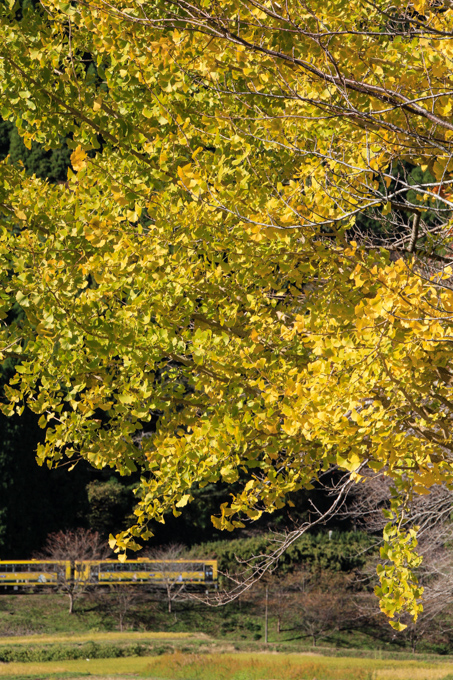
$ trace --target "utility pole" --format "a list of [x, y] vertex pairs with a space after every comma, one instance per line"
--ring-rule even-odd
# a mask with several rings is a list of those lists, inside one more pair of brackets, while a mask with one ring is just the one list
[[267, 646], [268, 642], [268, 586], [266, 586], [265, 595], [265, 643]]

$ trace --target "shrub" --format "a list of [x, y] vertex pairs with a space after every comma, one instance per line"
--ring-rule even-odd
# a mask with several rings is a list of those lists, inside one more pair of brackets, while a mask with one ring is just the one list
[[[280, 558], [276, 574], [283, 575], [303, 565], [307, 569], [315, 571], [325, 570], [346, 572], [364, 567], [376, 540], [363, 532], [336, 532], [320, 532], [316, 534], [305, 534], [289, 547]], [[257, 537], [207, 543], [195, 546], [189, 552], [189, 557], [209, 557], [218, 559], [218, 567], [221, 572], [235, 572], [244, 567], [240, 562], [249, 559], [254, 555], [271, 553], [275, 546], [275, 537], [263, 534]]]

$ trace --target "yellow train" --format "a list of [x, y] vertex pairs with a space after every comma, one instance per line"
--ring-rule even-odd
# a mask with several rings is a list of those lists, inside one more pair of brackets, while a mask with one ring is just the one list
[[57, 586], [66, 582], [80, 582], [96, 586], [120, 584], [135, 585], [150, 585], [165, 586], [170, 582], [175, 583], [215, 585], [218, 579], [217, 560], [175, 560], [167, 561], [142, 558], [121, 563], [117, 560], [69, 561], [36, 560], [20, 561], [0, 561], [0, 586], [19, 588], [28, 586], [39, 587]]

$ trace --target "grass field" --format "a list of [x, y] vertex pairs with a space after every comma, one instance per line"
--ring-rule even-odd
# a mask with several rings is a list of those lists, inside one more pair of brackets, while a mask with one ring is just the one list
[[[256, 611], [245, 603], [237, 602], [217, 608], [190, 601], [175, 602], [172, 614], [168, 613], [165, 601], [154, 601], [155, 594], [147, 594], [135, 602], [123, 622], [125, 629], [139, 634], [143, 631], [145, 638], [133, 637], [134, 642], [150, 641], [147, 631], [159, 631], [162, 635], [155, 638], [155, 645], [166, 645], [170, 638], [172, 648], [185, 652], [196, 651], [203, 642], [202, 636], [234, 646], [236, 651], [264, 651], [264, 619], [262, 611]], [[0, 645], [20, 644], [28, 638], [36, 644], [45, 643], [69, 643], [73, 641], [116, 641], [113, 637], [105, 636], [119, 630], [119, 624], [114, 597], [101, 593], [93, 593], [77, 601], [74, 615], [69, 615], [67, 597], [58, 593], [41, 594], [2, 594], [0, 596]], [[383, 658], [394, 653], [411, 656], [412, 652], [406, 638], [402, 636], [396, 639], [389, 625], [378, 636], [373, 628], [332, 632], [318, 639], [318, 647], [331, 648], [329, 653], [343, 656], [354, 655], [373, 656], [377, 648]], [[277, 619], [269, 616], [269, 643], [280, 652], [289, 653], [305, 652], [311, 649], [311, 639], [296, 628], [283, 624], [279, 629]], [[417, 648], [417, 654], [453, 654], [453, 644], [448, 637], [444, 640], [421, 640]], [[123, 634], [119, 634], [119, 639], [127, 641]], [[212, 651], [217, 651], [217, 645], [213, 645]], [[198, 635], [194, 636], [192, 631], [197, 631]]]
[[174, 632], [149, 632], [126, 631], [122, 632], [99, 632], [81, 633], [77, 632], [73, 633], [69, 632], [55, 635], [2, 636], [0, 636], [0, 645], [31, 644], [50, 644], [70, 642], [74, 643], [95, 642], [139, 642], [177, 640], [206, 639], [206, 635], [202, 633]]
[[[276, 642], [266, 647], [261, 641], [233, 639], [221, 634], [211, 636], [205, 633], [169, 630], [157, 632], [137, 631], [87, 630], [87, 622], [76, 617], [70, 620], [76, 624], [71, 633], [69, 627], [63, 628], [63, 618], [52, 632], [46, 625], [40, 633], [21, 635], [17, 634], [21, 627], [7, 626], [7, 616], [14, 618], [5, 598], [0, 609], [4, 624], [0, 629], [0, 670], [0, 680], [79, 680], [84, 677], [93, 680], [131, 680], [141, 678], [152, 680], [453, 680], [453, 656], [417, 655], [416, 659], [406, 650], [397, 651], [382, 649], [339, 649], [334, 646], [317, 649], [314, 654], [308, 646], [295, 648], [287, 642]], [[36, 607], [35, 618], [42, 612], [40, 598], [34, 598], [28, 603]], [[50, 618], [52, 614], [51, 602], [46, 600]], [[23, 599], [11, 601], [22, 605]], [[25, 605], [21, 617], [26, 613]]]
[[431, 663], [425, 662], [329, 657], [313, 654], [263, 654], [257, 654], [165, 655], [152, 659], [145, 672], [149, 677], [170, 680], [351, 680], [443, 680], [447, 678], [453, 680], [453, 663]]
[[0, 664], [0, 678], [20, 680], [27, 678], [58, 680], [70, 680], [87, 676], [91, 680], [132, 680], [133, 676], [157, 680], [453, 680], [453, 662], [429, 662], [329, 657], [313, 654], [274, 654], [270, 653], [252, 654], [237, 653], [213, 654], [187, 654], [177, 653], [152, 657], [82, 660], [26, 664], [22, 663]]

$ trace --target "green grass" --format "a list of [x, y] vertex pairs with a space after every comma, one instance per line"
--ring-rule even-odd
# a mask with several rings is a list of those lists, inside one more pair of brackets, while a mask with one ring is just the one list
[[0, 638], [0, 664], [5, 663], [9, 664], [20, 663], [32, 664], [46, 662], [73, 660], [117, 659], [127, 657], [147, 657], [177, 652], [195, 653], [202, 651], [215, 651], [221, 646], [214, 640], [210, 640], [207, 636], [200, 634], [179, 633], [137, 632], [126, 631], [113, 633], [78, 634], [63, 636], [18, 636], [14, 638]]
[[[67, 613], [67, 598], [61, 594], [2, 594], [0, 598], [0, 648], [27, 646], [35, 648], [30, 656], [11, 653], [3, 658], [12, 662], [76, 660], [81, 650], [71, 653], [70, 647], [95, 643], [106, 647], [92, 656], [123, 656], [134, 653], [132, 649], [108, 652], [107, 645], [141, 645], [140, 654], [148, 656], [176, 652], [186, 653], [245, 652], [275, 651], [283, 654], [313, 651], [310, 640], [302, 636], [295, 626], [277, 633], [276, 619], [269, 617], [269, 646], [263, 644], [263, 612], [239, 601], [227, 607], [211, 608], [197, 602], [176, 602], [174, 614], [168, 615], [164, 600], [156, 601], [156, 595], [148, 595], [137, 602], [128, 614], [125, 624], [130, 629], [119, 633], [117, 618], [108, 595], [90, 596], [76, 602], [76, 611], [72, 616]], [[320, 639], [315, 650], [324, 656], [373, 658], [402, 660], [414, 658], [409, 649], [402, 644], [393, 642], [389, 627], [378, 638], [375, 631], [360, 630], [342, 631]], [[449, 653], [453, 648], [447, 639], [442, 645], [421, 641], [416, 657], [417, 661], [448, 661], [446, 656], [437, 656], [432, 652]], [[46, 650], [40, 656], [39, 646], [63, 646], [67, 649]]]
[[[118, 619], [113, 613], [107, 597], [103, 600], [90, 597], [77, 601], [75, 613], [70, 616], [67, 611], [67, 597], [54, 593], [38, 594], [2, 594], [0, 598], [0, 644], [11, 643], [20, 636], [30, 637], [35, 642], [64, 642], [68, 636], [81, 642], [89, 640], [102, 641], [110, 639], [110, 634], [118, 631]], [[176, 602], [174, 614], [168, 615], [164, 601], [157, 602], [150, 595], [134, 605], [126, 619], [126, 626], [136, 632], [154, 631], [166, 638], [193, 636], [193, 631], [237, 645], [241, 648], [259, 645], [263, 640], [263, 615], [257, 614], [245, 603], [238, 602], [219, 608], [208, 607], [198, 602]], [[269, 640], [283, 651], [300, 651], [310, 646], [310, 641], [303, 638], [298, 630], [284, 630], [278, 635], [276, 631], [276, 619], [269, 618]], [[321, 639], [318, 644], [327, 646], [350, 647], [374, 650], [376, 646], [375, 636], [352, 632], [342, 636]], [[384, 638], [379, 643], [383, 650], [399, 649]], [[118, 639], [126, 639], [124, 634], [120, 634]]]
[[[21, 594], [0, 594], [0, 637], [35, 635], [48, 636], [65, 635], [69, 632], [77, 635], [117, 631], [119, 624], [118, 616], [115, 612], [114, 598], [105, 593], [100, 596], [91, 595], [76, 602], [74, 615], [67, 612], [68, 600], [66, 596], [54, 593]], [[239, 617], [237, 604], [218, 609], [214, 609], [197, 602], [182, 602], [175, 605], [175, 613], [169, 614], [161, 593], [139, 597], [137, 602], [133, 604], [126, 618], [125, 624], [129, 628], [140, 631], [152, 630], [164, 633], [190, 634], [193, 630], [216, 637], [226, 637], [252, 640], [262, 626], [261, 619], [258, 624], [244, 607]]]
[[78, 611], [71, 616], [68, 612], [68, 598], [64, 595], [49, 593], [51, 594], [18, 594], [14, 595], [2, 594], [0, 598], [0, 636], [31, 635], [39, 634], [50, 635], [71, 631], [75, 633], [85, 633], [91, 630], [115, 630], [115, 622], [101, 612], [88, 600], [76, 602], [76, 606], [80, 605]]

